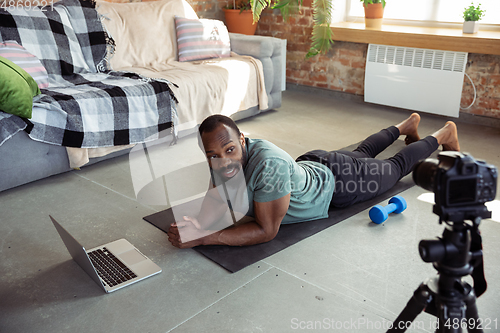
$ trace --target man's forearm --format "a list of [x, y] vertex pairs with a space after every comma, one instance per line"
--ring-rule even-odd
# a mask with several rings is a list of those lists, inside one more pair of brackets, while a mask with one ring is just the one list
[[276, 236], [277, 231], [269, 230], [267, 231], [257, 223], [252, 221], [239, 225], [230, 227], [216, 232], [204, 237], [202, 240], [202, 245], [219, 245], [242, 246], [258, 244], [270, 241]]
[[220, 198], [215, 198], [210, 195], [210, 191], [205, 197], [202, 204], [200, 211], [197, 218], [199, 222], [203, 229], [209, 229], [215, 223], [221, 220], [221, 219], [226, 213], [229, 209], [227, 203], [223, 202]]
[[200, 240], [203, 245], [224, 245], [239, 246], [252, 245], [267, 242], [273, 239], [277, 234], [282, 221], [288, 209], [290, 198], [290, 193], [281, 198], [268, 202], [254, 202], [255, 221], [253, 221], [227, 228], [204, 237]]

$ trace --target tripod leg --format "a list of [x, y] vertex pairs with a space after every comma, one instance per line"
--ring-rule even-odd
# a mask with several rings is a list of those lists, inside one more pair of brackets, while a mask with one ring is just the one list
[[391, 327], [386, 333], [405, 332], [408, 327], [410, 322], [411, 324], [415, 319], [425, 308], [432, 300], [432, 294], [427, 285], [423, 283], [415, 290], [413, 295], [410, 299], [405, 307], [393, 323]]
[[442, 306], [439, 310], [438, 321], [437, 326], [436, 333], [462, 333], [463, 315], [463, 307], [461, 308], [460, 304], [441, 304]]
[[438, 318], [438, 328], [435, 332], [460, 333], [466, 330], [470, 333], [483, 333], [482, 322], [479, 318], [475, 295], [472, 289], [469, 289], [470, 291], [462, 301], [449, 302], [444, 306], [440, 308], [440, 312]]
[[475, 294], [473, 290], [472, 290], [466, 298], [465, 301], [467, 308], [466, 313], [468, 332], [471, 333], [483, 333], [483, 321], [479, 317]]

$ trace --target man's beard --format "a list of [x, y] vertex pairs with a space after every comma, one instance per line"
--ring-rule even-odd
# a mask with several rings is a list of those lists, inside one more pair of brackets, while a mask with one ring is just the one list
[[240, 144], [242, 151], [242, 155], [241, 159], [237, 162], [232, 162], [228, 165], [214, 172], [219, 176], [225, 181], [226, 181], [234, 177], [239, 171], [243, 170], [246, 165], [247, 161], [247, 152], [245, 148]]

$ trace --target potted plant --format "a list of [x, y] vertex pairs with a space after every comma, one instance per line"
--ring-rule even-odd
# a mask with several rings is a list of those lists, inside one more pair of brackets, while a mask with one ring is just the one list
[[257, 22], [254, 22], [253, 16], [251, 8], [250, 0], [243, 0], [236, 2], [236, 0], [233, 0], [232, 4], [228, 5], [223, 9], [225, 16], [225, 21], [229, 32], [246, 34], [247, 35], [254, 35], [257, 27]]
[[[318, 54], [326, 54], [333, 44], [333, 40], [330, 25], [332, 17], [333, 6], [331, 0], [312, 0], [312, 8], [313, 26], [311, 40], [311, 47], [306, 55], [306, 59], [312, 57]], [[250, 0], [254, 23], [258, 21], [263, 10], [267, 7], [274, 9], [279, 9], [284, 20], [287, 21], [291, 14], [299, 11], [303, 0]]]
[[383, 14], [386, 3], [386, 0], [360, 0], [363, 4], [365, 15], [365, 26], [368, 28], [373, 28], [380, 29], [382, 25]]
[[465, 8], [463, 14], [464, 21], [463, 28], [463, 32], [466, 33], [477, 33], [479, 26], [478, 22], [482, 17], [484, 15], [485, 11], [480, 9], [480, 3], [476, 8], [472, 2], [470, 6]]

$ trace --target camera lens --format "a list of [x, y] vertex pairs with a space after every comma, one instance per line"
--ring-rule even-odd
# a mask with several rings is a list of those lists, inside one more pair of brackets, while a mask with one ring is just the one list
[[421, 187], [429, 191], [434, 191], [434, 183], [435, 177], [438, 167], [439, 161], [435, 159], [427, 159], [417, 163], [414, 168], [413, 173], [413, 179], [416, 184]]

